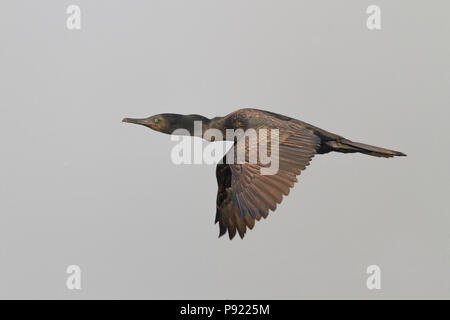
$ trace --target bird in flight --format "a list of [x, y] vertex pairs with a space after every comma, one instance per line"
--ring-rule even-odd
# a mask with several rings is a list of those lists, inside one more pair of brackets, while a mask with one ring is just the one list
[[[209, 129], [217, 129], [226, 137], [226, 130], [273, 129], [278, 130], [278, 169], [276, 173], [270, 175], [260, 174], [265, 165], [258, 160], [254, 162], [249, 161], [248, 152], [253, 148], [257, 148], [260, 141], [245, 143], [246, 155], [242, 162], [226, 163], [225, 158], [217, 164], [216, 175], [218, 186], [215, 223], [219, 223], [219, 237], [228, 232], [229, 239], [233, 239], [237, 232], [242, 239], [248, 228], [253, 229], [255, 222], [268, 216], [269, 210], [275, 211], [276, 207], [282, 200], [283, 195], [288, 195], [290, 190], [297, 181], [297, 177], [309, 164], [315, 154], [325, 154], [333, 151], [344, 153], [361, 153], [372, 156], [388, 158], [396, 156], [405, 156], [405, 153], [352, 141], [299, 120], [271, 112], [255, 109], [240, 109], [223, 117], [216, 117], [211, 119], [198, 115], [160, 114], [141, 119], [125, 118], [123, 122], [138, 124], [166, 134], [171, 134], [177, 129], [184, 129], [187, 135], [195, 136], [195, 122], [200, 121], [202, 134]], [[235, 152], [238, 145], [233, 137], [235, 144], [231, 151]], [[270, 145], [270, 136], [266, 139]]]

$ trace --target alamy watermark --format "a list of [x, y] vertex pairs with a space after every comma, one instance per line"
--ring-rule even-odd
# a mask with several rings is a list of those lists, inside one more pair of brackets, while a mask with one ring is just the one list
[[366, 23], [367, 29], [372, 30], [381, 30], [381, 10], [379, 6], [377, 5], [371, 5], [366, 9], [366, 13], [369, 15], [366, 21]]
[[371, 265], [367, 267], [366, 272], [369, 276], [366, 281], [366, 285], [369, 290], [375, 290], [373, 289], [380, 290], [381, 288], [381, 268], [377, 265]]
[[66, 21], [66, 26], [68, 30], [80, 30], [81, 28], [81, 8], [77, 5], [69, 5], [66, 10], [66, 13], [69, 14]]
[[178, 129], [172, 132], [171, 139], [178, 142], [173, 148], [171, 154], [171, 159], [174, 164], [208, 164], [223, 163], [223, 157], [226, 164], [258, 164], [261, 168], [260, 174], [265, 175], [273, 175], [277, 173], [279, 168], [279, 129], [249, 129], [244, 131], [243, 129], [226, 129], [225, 136], [220, 130], [213, 128], [202, 130], [202, 121], [194, 121], [194, 137], [201, 137], [206, 140], [211, 141], [236, 141], [235, 146], [228, 151], [225, 157], [222, 156], [223, 146], [212, 143], [203, 148], [203, 143], [194, 143], [193, 151], [191, 145], [192, 137], [181, 137], [184, 136], [191, 136], [190, 132], [185, 129]]
[[66, 280], [66, 285], [67, 289], [72, 290], [81, 290], [81, 268], [77, 265], [69, 265], [66, 270], [66, 273], [69, 275]]

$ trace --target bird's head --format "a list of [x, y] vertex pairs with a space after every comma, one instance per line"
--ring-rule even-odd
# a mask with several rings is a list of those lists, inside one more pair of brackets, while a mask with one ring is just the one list
[[180, 129], [184, 129], [188, 131], [190, 135], [194, 135], [194, 121], [201, 121], [203, 125], [207, 124], [210, 120], [202, 116], [196, 115], [183, 115], [179, 114], [163, 113], [165, 114], [160, 114], [141, 119], [131, 118], [125, 118], [121, 121], [128, 123], [139, 124], [160, 132], [168, 134], [172, 134], [175, 130]]
[[131, 123], [145, 126], [154, 130], [157, 131], [169, 134], [173, 132], [172, 126], [172, 121], [175, 115], [169, 114], [159, 114], [157, 115], [151, 116], [147, 118], [124, 118], [121, 122]]

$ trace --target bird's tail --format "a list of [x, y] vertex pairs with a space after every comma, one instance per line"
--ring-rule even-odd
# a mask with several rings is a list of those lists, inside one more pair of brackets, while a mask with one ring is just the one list
[[388, 158], [396, 156], [407, 156], [404, 153], [379, 147], [374, 146], [352, 141], [347, 139], [341, 139], [338, 141], [330, 141], [328, 144], [333, 148], [331, 150], [346, 153], [353, 153], [357, 152], [373, 156], [380, 157], [384, 157]]

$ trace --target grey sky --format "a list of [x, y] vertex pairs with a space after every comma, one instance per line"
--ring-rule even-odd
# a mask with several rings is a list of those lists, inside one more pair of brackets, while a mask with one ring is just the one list
[[[448, 129], [450, 90], [449, 2], [373, 1], [197, 1], [76, 1], [82, 12], [82, 30], [68, 31], [66, 25], [68, 1], [9, 1], [0, 2], [0, 134], [1, 138], [0, 199], [0, 298], [227, 298], [450, 298], [450, 218], [447, 204], [450, 159]], [[405, 152], [406, 158], [382, 159], [359, 155], [329, 154], [315, 157], [290, 194], [267, 220], [259, 222], [243, 241], [217, 237], [219, 228], [214, 224], [216, 188], [215, 166], [199, 165], [174, 166], [170, 160], [171, 138], [142, 127], [121, 124], [123, 116], [142, 117], [164, 112], [201, 114], [207, 117], [221, 116], [242, 107], [260, 108], [294, 117], [354, 140]], [[67, 265], [78, 264], [82, 271], [82, 291], [70, 291], [65, 287]], [[366, 27], [366, 7], [371, 4], [381, 5], [382, 30], [369, 32]], [[382, 290], [370, 291], [366, 288], [366, 267], [376, 263], [382, 270]]]

